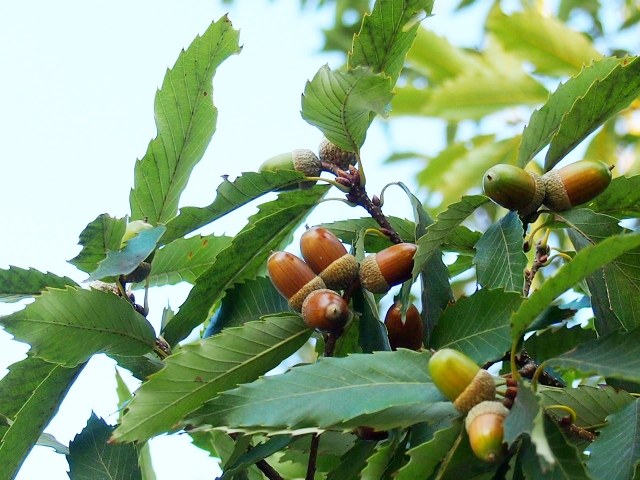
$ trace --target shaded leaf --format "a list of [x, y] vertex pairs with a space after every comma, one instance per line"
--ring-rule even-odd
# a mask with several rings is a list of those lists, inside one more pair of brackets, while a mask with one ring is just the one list
[[435, 477], [439, 480], [447, 480], [472, 479], [485, 478], [484, 475], [496, 470], [497, 465], [482, 461], [474, 454], [470, 446], [466, 430], [462, 429], [455, 442], [446, 456], [436, 470]]
[[[338, 221], [331, 223], [325, 223], [317, 226], [327, 229], [336, 235], [343, 243], [352, 244], [355, 242], [357, 234], [360, 230], [375, 229], [380, 229], [379, 223], [369, 216], [367, 217]], [[415, 243], [415, 223], [409, 220], [391, 216], [388, 219], [392, 226], [405, 242]], [[368, 233], [364, 235], [364, 251], [374, 253], [392, 245], [388, 238], [384, 238], [372, 233]]]
[[600, 431], [600, 435], [592, 444], [590, 448], [591, 453], [587, 463], [588, 469], [593, 478], [605, 478], [613, 480], [624, 480], [633, 478], [636, 471], [636, 466], [640, 457], [640, 420], [639, 403], [637, 399], [618, 412], [607, 417], [607, 426]]
[[542, 286], [523, 301], [519, 309], [512, 317], [512, 338], [519, 338], [526, 330], [528, 325], [557, 297], [573, 286], [578, 282], [627, 251], [640, 246], [640, 235], [634, 234], [628, 234], [609, 238], [596, 245], [586, 247], [575, 256], [572, 261], [563, 265], [554, 276], [546, 279]]
[[109, 444], [107, 441], [114, 427], [107, 425], [105, 421], [99, 418], [92, 412], [87, 425], [80, 434], [76, 435], [69, 445], [70, 453], [67, 457], [70, 469], [69, 476], [71, 480], [96, 480], [100, 479], [127, 480], [133, 480], [142, 479], [142, 474], [138, 462], [138, 447], [132, 444]]
[[95, 220], [88, 224], [80, 235], [79, 240], [79, 244], [83, 247], [80, 253], [68, 262], [87, 273], [91, 273], [98, 268], [98, 264], [105, 259], [109, 251], [116, 251], [120, 249], [122, 237], [125, 233], [127, 222], [127, 218], [115, 219], [106, 214], [101, 214]]
[[476, 254], [474, 260], [479, 284], [486, 288], [497, 288], [501, 287], [508, 291], [522, 292], [524, 285], [524, 272], [527, 262], [527, 258], [523, 251], [523, 228], [522, 223], [516, 212], [511, 212], [490, 226], [482, 237], [476, 244]]
[[292, 442], [292, 436], [281, 435], [273, 437], [258, 445], [254, 446], [242, 455], [231, 465], [224, 464], [224, 472], [220, 480], [228, 480], [235, 474], [244, 470], [261, 460], [283, 449]]
[[205, 404], [190, 421], [203, 422], [220, 429], [231, 431], [286, 433], [331, 429], [347, 431], [363, 424], [378, 430], [407, 426], [422, 421], [432, 421], [450, 413], [453, 408], [431, 382], [427, 367], [429, 354], [400, 349], [394, 352], [377, 352], [373, 354], [355, 354], [341, 358], [324, 358], [314, 364], [295, 367], [285, 374], [267, 377], [223, 393], [217, 398]]
[[128, 301], [111, 293], [94, 290], [85, 290], [69, 287], [65, 290], [47, 290], [33, 303], [28, 305], [22, 310], [8, 316], [0, 317], [0, 323], [18, 340], [31, 344], [31, 354], [44, 360], [70, 367], [86, 361], [94, 354], [100, 352], [131, 356], [142, 355], [153, 350], [155, 343], [155, 335], [153, 329], [147, 320], [135, 311]]
[[56, 453], [67, 455], [69, 451], [68, 447], [57, 440], [52, 434], [42, 433], [38, 438], [36, 445], [41, 446], [49, 447], [53, 448]]
[[476, 291], [472, 296], [460, 298], [456, 303], [445, 310], [433, 335], [432, 348], [438, 349], [445, 348], [452, 348], [464, 353], [479, 365], [501, 358], [511, 345], [510, 328], [509, 320], [512, 314], [522, 302], [522, 298], [519, 294], [502, 290], [493, 290], [484, 289]]
[[550, 145], [545, 160], [545, 171], [549, 170], [561, 159], [592, 132], [615, 114], [628, 107], [640, 95], [640, 57], [634, 57], [630, 59], [624, 58], [605, 78], [596, 80], [584, 96], [578, 97], [569, 111], [564, 115], [556, 134], [551, 139]]
[[181, 419], [221, 392], [233, 388], [239, 384], [250, 382], [275, 367], [301, 347], [309, 338], [312, 332], [298, 315], [268, 317], [262, 322], [249, 322], [238, 328], [225, 329], [221, 334], [182, 347], [178, 352], [165, 360], [165, 368], [153, 376], [139, 388], [113, 437], [117, 441], [140, 441], [170, 430]]
[[146, 380], [150, 375], [159, 371], [166, 365], [159, 359], [156, 353], [146, 353], [145, 355], [139, 356], [124, 356], [111, 354], [110, 357], [117, 362], [119, 366], [128, 370], [138, 379], [142, 381]]
[[160, 244], [166, 244], [212, 222], [217, 219], [254, 200], [269, 192], [274, 191], [304, 178], [304, 174], [291, 170], [282, 170], [275, 172], [266, 171], [260, 173], [246, 172], [239, 176], [233, 181], [229, 181], [227, 176], [222, 176], [222, 183], [217, 187], [215, 200], [209, 205], [205, 207], [197, 207], [187, 206], [181, 208], [178, 215], [167, 222], [166, 226], [167, 230], [160, 240]]
[[165, 223], [177, 214], [180, 195], [186, 186], [193, 168], [201, 159], [216, 128], [217, 110], [213, 104], [212, 80], [218, 66], [230, 55], [239, 53], [241, 49], [238, 45], [239, 31], [234, 30], [228, 18], [224, 16], [218, 21], [211, 24], [202, 36], [197, 36], [186, 51], [181, 52], [173, 68], [167, 70], [162, 86], [156, 93], [154, 104], [154, 114], [158, 131], [157, 137], [150, 142], [145, 156], [136, 162], [134, 184], [129, 197], [132, 219], [145, 219], [152, 224]]
[[327, 474], [327, 480], [340, 480], [357, 478], [358, 475], [366, 464], [367, 459], [375, 452], [376, 442], [358, 440], [350, 450], [341, 457], [339, 465], [333, 470]]
[[559, 328], [551, 328], [546, 330], [539, 334], [533, 335], [527, 338], [525, 342], [524, 347], [528, 354], [539, 364], [547, 360], [570, 350], [586, 342], [596, 339], [597, 335], [595, 330], [582, 328], [578, 325], [570, 328], [565, 324]]
[[330, 141], [344, 150], [358, 152], [365, 140], [367, 129], [376, 114], [386, 115], [387, 107], [392, 97], [391, 88], [391, 79], [383, 74], [375, 74], [369, 68], [359, 67], [346, 72], [332, 71], [325, 65], [317, 73], [312, 80], [307, 82], [302, 99], [302, 116], [306, 121], [320, 129]]
[[76, 282], [67, 277], [61, 277], [49, 272], [43, 273], [34, 269], [24, 269], [19, 267], [11, 266], [6, 270], [0, 268], [0, 301], [8, 303], [16, 302], [26, 298], [30, 298], [39, 295], [47, 288], [65, 288], [67, 285], [72, 286], [77, 286]]
[[126, 274], [130, 273], [138, 267], [155, 249], [159, 239], [165, 231], [165, 226], [161, 226], [143, 231], [128, 241], [122, 250], [111, 250], [107, 252], [107, 257], [98, 264], [98, 268], [91, 273], [90, 278], [92, 280], [104, 279], [106, 277], [116, 277], [122, 274]]
[[[216, 457], [221, 465], [226, 464], [235, 450], [236, 442], [226, 433], [218, 431], [199, 431], [189, 433], [193, 441], [193, 444], [205, 451], [209, 452], [212, 457]], [[233, 477], [233, 480], [263, 480], [264, 478], [260, 471], [256, 468], [252, 466], [247, 469], [238, 475]]]
[[194, 328], [202, 323], [208, 318], [211, 307], [235, 284], [252, 277], [266, 265], [266, 261], [272, 250], [277, 250], [281, 244], [304, 220], [328, 189], [324, 186], [317, 186], [311, 189], [282, 193], [277, 200], [260, 205], [258, 213], [250, 217], [248, 223], [233, 240], [230, 246], [225, 249], [217, 256], [213, 265], [198, 278], [186, 301], [182, 304], [179, 311], [164, 327], [163, 336], [171, 346], [186, 337]]
[[387, 76], [391, 77], [391, 86], [395, 85], [405, 62], [405, 57], [412, 44], [419, 26], [419, 22], [408, 25], [420, 11], [424, 10], [430, 16], [433, 5], [433, 0], [382, 0], [375, 3], [373, 9], [370, 14], [364, 16], [360, 32], [354, 36], [352, 49], [348, 56], [348, 67], [352, 69], [358, 66], [368, 66], [376, 73], [384, 72]]
[[614, 178], [608, 188], [601, 194], [585, 206], [597, 213], [607, 214], [620, 219], [625, 218], [635, 218], [640, 217], [640, 175], [629, 177], [622, 177]]

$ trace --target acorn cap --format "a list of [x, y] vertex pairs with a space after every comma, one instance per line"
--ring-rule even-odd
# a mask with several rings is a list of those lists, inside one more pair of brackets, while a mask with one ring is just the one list
[[349, 152], [342, 149], [334, 144], [325, 137], [324, 136], [318, 147], [318, 153], [321, 161], [334, 165], [343, 170], [348, 170], [349, 165], [356, 165], [357, 159], [355, 152]]
[[556, 211], [563, 211], [590, 201], [602, 193], [608, 186], [611, 180], [611, 170], [603, 161], [586, 159], [568, 165], [558, 170], [552, 170], [544, 174], [542, 178], [545, 185], [546, 193], [543, 203], [550, 209]]
[[[267, 160], [260, 166], [259, 171], [271, 171], [275, 172], [281, 170], [295, 170], [300, 172], [309, 177], [315, 177], [319, 176], [321, 172], [320, 161], [316, 155], [309, 149], [295, 149], [290, 152], [277, 155]], [[315, 184], [315, 182], [299, 182], [299, 188], [309, 188]]]
[[485, 401], [475, 406], [468, 414], [465, 420], [465, 428], [469, 436], [469, 441], [472, 449], [477, 457], [484, 461], [492, 462], [500, 458], [505, 449], [503, 424], [504, 418], [509, 414], [509, 410], [499, 402], [493, 401]]
[[293, 310], [300, 312], [302, 311], [302, 306], [305, 300], [309, 294], [317, 290], [326, 289], [326, 285], [320, 277], [316, 276], [306, 284], [295, 294], [290, 298], [288, 303]]
[[319, 275], [324, 281], [328, 288], [336, 290], [343, 290], [350, 287], [357, 279], [359, 274], [359, 265], [355, 257], [350, 254], [345, 254], [322, 271]]
[[392, 286], [397, 285], [412, 278], [412, 272], [414, 264], [413, 258], [417, 249], [416, 244], [406, 243], [400, 243], [387, 248], [377, 253], [371, 254], [364, 258], [360, 266], [360, 279], [364, 288], [374, 293], [386, 293]]
[[385, 324], [391, 348], [394, 350], [398, 348], [405, 348], [418, 351], [422, 348], [423, 324], [420, 313], [413, 303], [407, 308], [405, 322], [402, 322], [401, 312], [402, 304], [396, 301], [388, 310], [385, 317]]
[[480, 369], [472, 381], [462, 393], [458, 397], [454, 402], [454, 406], [461, 414], [466, 414], [474, 407], [480, 403], [485, 401], [494, 400], [496, 392], [495, 382], [491, 374], [485, 370]]
[[526, 171], [513, 165], [505, 164], [498, 164], [488, 170], [483, 176], [483, 189], [485, 193], [495, 203], [511, 211], [516, 211], [522, 216], [535, 212], [542, 204], [545, 194], [545, 186], [540, 176], [533, 172]]
[[350, 314], [348, 306], [345, 300], [335, 291], [328, 289], [318, 289], [309, 293], [302, 304], [301, 310], [303, 319], [308, 326], [323, 331], [334, 331], [342, 329], [347, 322]]

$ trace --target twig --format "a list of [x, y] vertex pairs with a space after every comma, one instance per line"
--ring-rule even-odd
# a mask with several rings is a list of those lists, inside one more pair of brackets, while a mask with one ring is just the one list
[[255, 464], [258, 469], [270, 480], [285, 480], [266, 460], [262, 459]]
[[523, 289], [523, 293], [524, 297], [528, 297], [533, 279], [539, 269], [547, 264], [548, 258], [550, 251], [547, 241], [549, 236], [550, 230], [548, 230], [546, 235], [537, 243], [536, 247], [535, 258], [533, 263], [531, 269], [525, 270], [525, 281]]
[[319, 446], [320, 434], [314, 433], [311, 438], [311, 442], [310, 449], [308, 466], [306, 475], [305, 480], [313, 480], [315, 476], [316, 468], [316, 464]]

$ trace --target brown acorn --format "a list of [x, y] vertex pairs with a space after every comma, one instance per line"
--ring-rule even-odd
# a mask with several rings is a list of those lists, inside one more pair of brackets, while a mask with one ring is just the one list
[[558, 170], [552, 170], [544, 174], [542, 178], [545, 185], [546, 194], [543, 202], [551, 211], [563, 211], [590, 201], [602, 193], [608, 186], [612, 179], [610, 167], [600, 160], [592, 160], [586, 159], [568, 165]]
[[[304, 174], [308, 177], [316, 177], [320, 175], [321, 171], [321, 166], [320, 161], [316, 155], [309, 149], [294, 149], [293, 151], [277, 155], [265, 161], [259, 168], [259, 172], [268, 171], [289, 170], [295, 170]], [[298, 186], [304, 189], [312, 187], [317, 182], [299, 182]]]
[[314, 227], [305, 231], [301, 238], [300, 244], [302, 256], [311, 269], [322, 278], [328, 288], [336, 290], [348, 288], [355, 282], [358, 276], [359, 266], [357, 261], [353, 255], [347, 253], [346, 249], [338, 237], [328, 230], [320, 227]]
[[347, 171], [350, 165], [355, 165], [357, 160], [355, 152], [349, 152], [342, 149], [334, 144], [325, 137], [324, 136], [318, 147], [318, 153], [320, 160], [338, 167], [343, 170]]
[[405, 323], [402, 322], [401, 313], [402, 304], [396, 301], [388, 310], [385, 317], [385, 324], [387, 331], [390, 345], [393, 351], [399, 348], [405, 348], [418, 351], [422, 349], [423, 323], [420, 314], [414, 304], [410, 305], [406, 312]]
[[510, 411], [499, 402], [493, 401], [484, 401], [475, 406], [468, 414], [465, 420], [465, 428], [468, 434], [471, 447], [476, 456], [480, 459], [486, 462], [493, 462], [499, 459], [503, 455], [506, 450], [506, 445], [504, 441], [504, 435], [503, 422]]
[[462, 414], [468, 413], [474, 406], [483, 401], [494, 399], [496, 391], [494, 379], [487, 371], [482, 369], [463, 353], [453, 349], [443, 348], [431, 356], [429, 363], [429, 371], [433, 382], [443, 395], [453, 402], [455, 408]]
[[274, 252], [269, 258], [267, 262], [267, 268], [271, 281], [280, 294], [287, 299], [292, 309], [299, 312], [302, 310], [302, 305], [308, 294], [313, 291], [326, 288], [326, 286], [321, 278], [315, 275], [308, 265], [300, 258], [288, 252]]
[[310, 293], [304, 301], [302, 305], [302, 313], [303, 319], [309, 327], [322, 331], [340, 331], [345, 325], [349, 318], [349, 309], [347, 303], [339, 294], [332, 290], [328, 289], [320, 289]]
[[536, 211], [542, 205], [545, 194], [545, 186], [540, 176], [533, 172], [527, 171], [513, 165], [505, 164], [498, 164], [488, 170], [483, 176], [483, 189], [485, 194], [495, 203], [511, 211], [516, 211], [522, 216], [528, 215]]
[[393, 286], [408, 280], [412, 277], [412, 271], [414, 264], [413, 258], [417, 249], [416, 244], [406, 243], [400, 243], [387, 248], [377, 253], [371, 254], [364, 258], [360, 266], [360, 279], [363, 286], [372, 293], [385, 293]]

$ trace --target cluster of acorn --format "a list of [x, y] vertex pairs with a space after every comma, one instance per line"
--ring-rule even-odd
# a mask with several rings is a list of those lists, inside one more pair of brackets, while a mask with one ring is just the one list
[[490, 168], [483, 176], [483, 190], [496, 204], [513, 211], [517, 211], [520, 216], [524, 217], [534, 213], [543, 204], [552, 211], [564, 211], [592, 200], [603, 192], [608, 186], [611, 180], [611, 168], [600, 160], [585, 159], [568, 165], [558, 170], [550, 170], [541, 177], [537, 174], [512, 165], [500, 164]]
[[413, 257], [417, 248], [415, 244], [405, 243], [394, 245], [377, 253], [370, 254], [359, 264], [353, 255], [347, 253], [345, 246], [332, 232], [320, 227], [313, 227], [303, 233], [300, 243], [302, 259], [291, 253], [283, 251], [272, 253], [267, 262], [267, 269], [273, 285], [287, 300], [292, 309], [302, 313], [304, 321], [312, 328], [322, 331], [338, 331], [348, 322], [349, 312], [347, 303], [337, 291], [349, 289], [358, 279], [365, 288], [374, 293], [386, 293], [392, 286], [397, 285], [411, 278], [413, 266]]
[[429, 370], [433, 382], [443, 395], [453, 402], [454, 407], [462, 414], [466, 415], [465, 426], [471, 447], [476, 456], [484, 461], [491, 462], [498, 460], [507, 449], [504, 441], [503, 422], [510, 411], [502, 403], [495, 400], [496, 390], [494, 379], [486, 370], [482, 369], [472, 360], [461, 352], [451, 349], [444, 348], [433, 354], [429, 362]]

